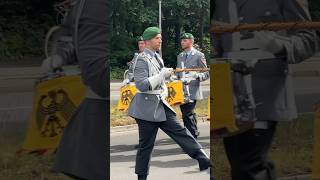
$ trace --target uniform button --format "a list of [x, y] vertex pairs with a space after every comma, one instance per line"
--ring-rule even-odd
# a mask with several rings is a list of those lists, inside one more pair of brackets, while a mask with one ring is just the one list
[[145, 97], [145, 100], [148, 100], [148, 97]]
[[242, 21], [244, 20], [244, 17], [239, 17], [239, 20]]
[[271, 14], [271, 12], [270, 11], [266, 11], [265, 14], [266, 16], [270, 16]]

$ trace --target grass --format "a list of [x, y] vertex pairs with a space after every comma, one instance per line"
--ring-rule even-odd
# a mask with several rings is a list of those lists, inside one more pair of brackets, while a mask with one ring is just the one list
[[[313, 148], [313, 115], [304, 115], [299, 117], [299, 119], [292, 122], [284, 122], [280, 123], [277, 129], [275, 137], [269, 153], [269, 159], [273, 160], [276, 166], [277, 176], [284, 176], [309, 173], [311, 172], [311, 167]], [[220, 139], [218, 140], [213, 140], [213, 150], [212, 154], [214, 155], [213, 159], [215, 166], [215, 174], [218, 180], [226, 180], [230, 179], [229, 173], [230, 169], [224, 150], [222, 140]]]
[[29, 155], [17, 156], [16, 152], [21, 146], [24, 139], [25, 131], [27, 124], [25, 123], [8, 123], [3, 126], [3, 122], [1, 127], [0, 125], [0, 142], [1, 146], [0, 151], [0, 179], [3, 180], [70, 180], [70, 178], [52, 171], [52, 167], [54, 156], [52, 155], [45, 155], [41, 156], [33, 155]]
[[[122, 112], [117, 110], [116, 105], [112, 105], [111, 107], [110, 114], [111, 112], [110, 119], [110, 126], [113, 127], [127, 125], [135, 124], [135, 120], [132, 118], [127, 116], [127, 112]], [[207, 99], [199, 101], [198, 100], [197, 105], [195, 111], [198, 117], [203, 118], [201, 119], [206, 119], [208, 115], [208, 106], [207, 108], [208, 103]], [[179, 110], [179, 106], [175, 106], [174, 108], [177, 114], [177, 118], [180, 119], [182, 118], [180, 108]]]

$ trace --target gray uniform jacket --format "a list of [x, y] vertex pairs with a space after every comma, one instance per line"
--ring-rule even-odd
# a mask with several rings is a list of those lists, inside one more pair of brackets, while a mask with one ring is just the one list
[[[130, 104], [128, 111], [128, 115], [134, 118], [148, 121], [157, 122], [166, 121], [166, 116], [164, 106], [168, 107], [174, 112], [172, 108], [165, 99], [165, 96], [162, 96], [167, 92], [167, 88], [165, 85], [164, 81], [163, 81], [153, 88], [149, 82], [149, 78], [156, 75], [160, 73], [160, 65], [161, 63], [163, 67], [163, 61], [159, 54], [155, 53], [150, 50], [146, 48], [137, 58], [136, 63], [134, 67], [134, 77], [137, 89], [140, 91], [134, 97]], [[155, 59], [156, 55], [160, 63]]]
[[[204, 54], [197, 50], [193, 48], [192, 47], [191, 52], [187, 53], [188, 54], [187, 56], [185, 52], [180, 53], [177, 58], [177, 68], [205, 68], [207, 67], [206, 60]], [[197, 80], [192, 80], [189, 85], [190, 99], [194, 100], [198, 100], [203, 99], [203, 94], [200, 82], [207, 80], [209, 77], [209, 72], [202, 72], [204, 73], [199, 73], [199, 78], [195, 79]], [[187, 73], [178, 73], [177, 75], [178, 79], [184, 78], [186, 74]], [[183, 87], [186, 88], [186, 86]]]
[[134, 77], [133, 70], [136, 63], [135, 63], [137, 58], [139, 54], [140, 53], [135, 53], [133, 59], [129, 62], [126, 64], [129, 66], [128, 71], [128, 76], [129, 82], [134, 82]]
[[[288, 64], [299, 63], [310, 57], [315, 53], [317, 46], [317, 37], [315, 32], [311, 30], [299, 30], [295, 31], [279, 32], [283, 36], [274, 36], [284, 43], [284, 51], [278, 54], [271, 54], [275, 57], [263, 61], [259, 60], [255, 66], [252, 76], [252, 87], [254, 99], [257, 106], [256, 112], [258, 120], [273, 120], [277, 121], [286, 120], [290, 120], [297, 117], [296, 109], [292, 87], [292, 82], [290, 72], [288, 68]], [[306, 6], [302, 6], [303, 0], [295, 1], [297, 0], [233, 0], [217, 0], [215, 13], [213, 17], [213, 21], [218, 21], [226, 23], [232, 23], [236, 24], [241, 23], [279, 22], [298, 21], [311, 20], [308, 12]], [[213, 45], [218, 57], [234, 58], [232, 54], [235, 52], [250, 52], [251, 49], [259, 50], [259, 46], [255, 46], [246, 42], [255, 41], [254, 33], [246, 32], [240, 32], [242, 33], [225, 34], [220, 38], [214, 38]], [[257, 53], [257, 55], [267, 54], [271, 52]], [[235, 13], [230, 13], [233, 7]], [[257, 56], [257, 59], [261, 58]]]
[[[88, 94], [69, 121], [64, 131], [55, 159], [54, 170], [77, 177], [77, 179], [107, 180], [109, 176], [109, 166], [108, 162], [109, 156], [109, 138], [107, 138], [109, 133], [109, 112], [110, 106], [109, 97], [110, 89], [108, 57], [109, 53], [109, 41], [110, 37], [109, 30], [109, 20], [105, 13], [108, 12], [110, 5], [109, 1], [101, 0], [86, 0], [80, 16], [78, 31], [78, 61], [80, 66], [83, 83], [88, 87]], [[75, 8], [79, 9], [79, 3]]]

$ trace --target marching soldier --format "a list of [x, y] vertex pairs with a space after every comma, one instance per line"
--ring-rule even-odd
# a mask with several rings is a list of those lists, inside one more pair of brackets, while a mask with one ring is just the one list
[[[109, 133], [109, 91], [109, 67], [107, 59], [108, 51], [108, 38], [110, 34], [108, 34], [108, 9], [109, 5], [107, 0], [78, 0], [76, 6], [71, 10], [76, 11], [76, 15], [72, 20], [72, 24], [75, 28], [72, 34], [75, 41], [74, 45], [76, 52], [76, 56], [80, 66], [82, 79], [83, 82], [87, 88], [86, 96], [68, 123], [64, 131], [56, 156], [54, 167], [56, 171], [61, 172], [77, 180], [104, 180], [109, 179], [109, 147], [109, 138], [107, 138]], [[69, 59], [64, 59], [63, 64]]]
[[143, 51], [145, 47], [145, 43], [142, 38], [142, 36], [139, 36], [137, 39], [138, 48], [138, 52], [135, 53], [133, 59], [129, 62], [127, 64], [129, 68], [128, 69], [128, 75], [127, 79], [124, 79], [123, 81], [123, 85], [125, 85], [131, 82], [134, 82], [133, 70], [135, 63], [135, 62], [137, 58], [139, 53], [143, 52]]
[[134, 58], [128, 63], [129, 69], [129, 81], [132, 82], [134, 81], [133, 74], [133, 68], [135, 64], [135, 62], [139, 53], [143, 52], [143, 51], [145, 47], [145, 43], [142, 38], [142, 36], [139, 36], [138, 39], [138, 52], [134, 54]]
[[[297, 117], [292, 88], [290, 72], [288, 69], [288, 64], [300, 63], [315, 53], [317, 45], [315, 31], [305, 29], [304, 30], [271, 32], [270, 31], [250, 32], [244, 32], [228, 34], [222, 34], [219, 39], [215, 34], [213, 43], [214, 47], [217, 52], [217, 57], [240, 60], [256, 62], [251, 73], [252, 92], [256, 106], [255, 112], [257, 120], [251, 129], [240, 134], [224, 138], [224, 144], [227, 156], [231, 166], [231, 174], [233, 180], [271, 180], [276, 179], [273, 163], [267, 160], [267, 154], [271, 144], [276, 128], [278, 122], [284, 120], [290, 120]], [[295, 21], [306, 21], [310, 19], [306, 0], [261, 0], [257, 1], [219, 0], [215, 0], [216, 6], [213, 23], [218, 23], [220, 22], [230, 24], [249, 23], [272, 22]]]
[[[184, 87], [183, 85], [184, 94], [187, 102], [179, 106], [182, 114], [184, 125], [191, 133], [196, 139], [200, 135], [197, 127], [197, 119], [196, 115], [194, 111], [196, 104], [197, 100], [203, 99], [203, 94], [201, 88], [200, 82], [207, 80], [209, 77], [209, 72], [181, 72], [177, 74], [177, 78], [183, 81]], [[193, 47], [194, 41], [194, 36], [190, 33], [184, 33], [181, 37], [181, 48], [184, 50], [177, 56], [177, 68], [181, 68], [183, 69], [188, 68], [192, 69], [193, 68], [207, 68], [206, 61], [204, 54], [197, 50]]]
[[41, 69], [44, 74], [49, 76], [57, 72], [58, 71], [62, 71], [62, 65], [67, 64], [72, 64], [76, 62], [75, 51], [75, 50], [72, 37], [72, 33], [74, 30], [74, 25], [72, 22], [74, 15], [75, 17], [75, 12], [74, 8], [72, 8], [76, 4], [76, 0], [71, 0], [69, 6], [71, 7], [71, 11], [69, 13], [61, 24], [57, 34], [53, 37], [54, 43], [51, 49], [51, 53], [49, 57], [48, 57], [42, 62]]
[[149, 27], [144, 31], [142, 36], [146, 44], [146, 47], [143, 52], [138, 55], [136, 64], [134, 70], [134, 77], [137, 89], [141, 91], [136, 94], [131, 103], [129, 108], [128, 115], [136, 119], [139, 130], [139, 147], [137, 152], [135, 172], [138, 176], [138, 180], [146, 180], [147, 178], [149, 168], [149, 164], [157, 133], [159, 128], [161, 129], [179, 144], [188, 155], [198, 161], [200, 170], [204, 170], [210, 168], [210, 160], [202, 149], [202, 147], [193, 137], [187, 129], [182, 127], [177, 121], [175, 112], [165, 99], [167, 95], [167, 89], [164, 82], [165, 79], [170, 77], [173, 72], [173, 69], [164, 67], [164, 63], [157, 51], [160, 50], [162, 39], [160, 29], [156, 27]]

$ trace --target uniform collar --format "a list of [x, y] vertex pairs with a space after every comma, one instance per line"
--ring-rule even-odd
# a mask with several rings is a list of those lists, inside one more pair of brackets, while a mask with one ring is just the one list
[[188, 57], [190, 54], [193, 55], [195, 54], [195, 48], [193, 47], [188, 51], [184, 51], [183, 55], [184, 54], [185, 56], [185, 53]]
[[156, 52], [153, 51], [147, 48], [144, 49], [144, 53], [145, 53], [152, 58], [155, 56]]

